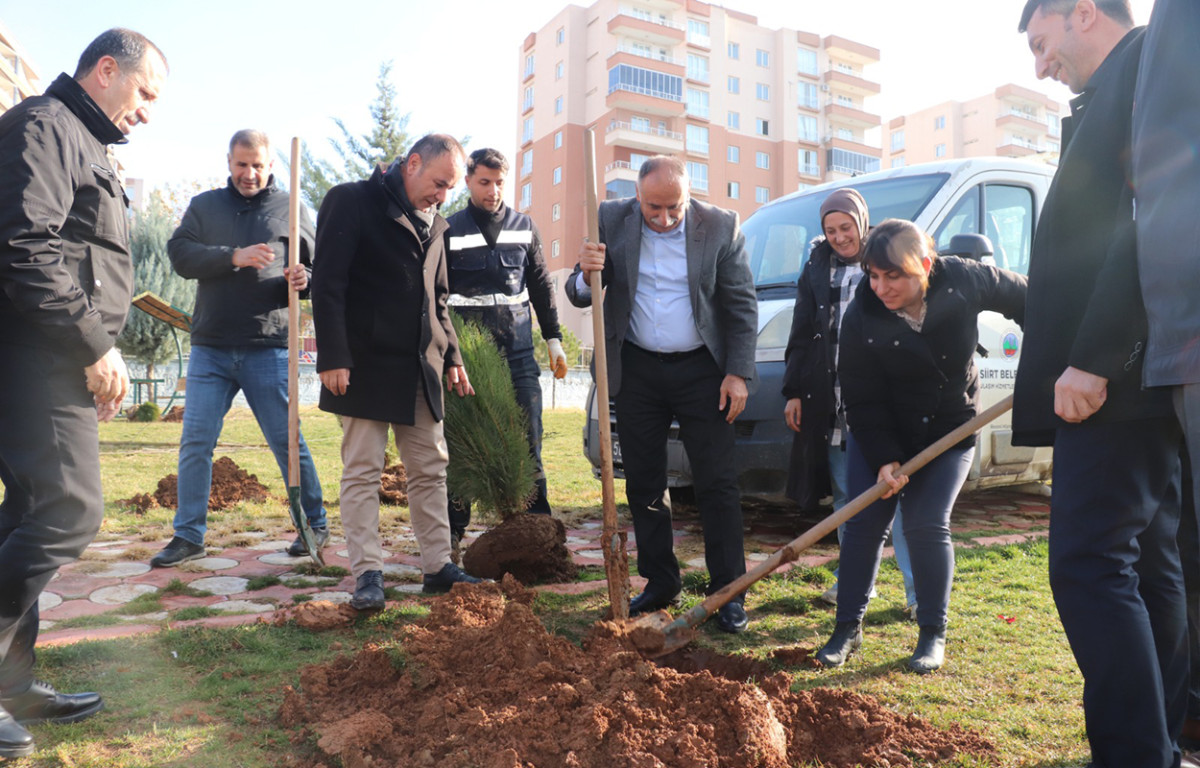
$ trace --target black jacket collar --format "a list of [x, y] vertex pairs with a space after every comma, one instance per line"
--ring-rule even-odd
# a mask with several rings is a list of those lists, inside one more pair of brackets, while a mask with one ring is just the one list
[[103, 144], [123, 144], [128, 141], [122, 132], [101, 109], [79, 83], [65, 73], [61, 73], [58, 77], [46, 90], [46, 94], [63, 102], [68, 108], [84, 125], [95, 138]]

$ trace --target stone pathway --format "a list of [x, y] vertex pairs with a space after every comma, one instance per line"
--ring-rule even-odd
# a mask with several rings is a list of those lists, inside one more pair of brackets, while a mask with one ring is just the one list
[[[39, 600], [41, 627], [39, 646], [125, 636], [197, 624], [223, 626], [254, 622], [276, 610], [304, 600], [348, 601], [354, 588], [344, 540], [335, 536], [323, 553], [333, 575], [297, 572], [297, 567], [312, 563], [307, 557], [291, 557], [283, 551], [291, 541], [263, 532], [237, 534], [246, 545], [221, 549], [210, 546], [207, 557], [174, 568], [154, 569], [137, 559], [166, 545], [166, 541], [149, 544], [129, 536], [94, 542], [82, 560], [60, 569]], [[1048, 535], [1049, 498], [1006, 490], [990, 490], [960, 497], [951, 522], [957, 546], [1008, 544]], [[749, 508], [746, 514], [746, 564], [751, 568], [804, 531], [814, 520], [798, 520], [795, 516]], [[385, 585], [397, 593], [420, 595], [421, 568], [410, 529], [386, 539]], [[586, 521], [568, 529], [567, 545], [579, 565], [603, 568], [600, 521]], [[698, 520], [685, 518], [675, 523], [676, 553], [686, 569], [704, 569], [703, 547]], [[783, 568], [820, 566], [838, 555], [836, 545], [822, 543]], [[607, 589], [604, 580], [542, 586], [537, 589], [571, 595]], [[633, 593], [639, 592], [645, 581], [633, 573], [631, 577]], [[631, 566], [636, 561], [632, 530], [628, 534]], [[464, 548], [484, 529], [470, 529]], [[67, 622], [105, 613], [103, 620]], [[148, 595], [159, 595], [158, 605], [146, 603]]]

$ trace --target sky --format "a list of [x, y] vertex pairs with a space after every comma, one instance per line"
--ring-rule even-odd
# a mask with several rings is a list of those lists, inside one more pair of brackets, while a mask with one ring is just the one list
[[[32, 63], [43, 90], [61, 71], [71, 71], [85, 46], [102, 30], [121, 25], [143, 32], [165, 52], [172, 70], [150, 123], [136, 128], [118, 154], [129, 176], [145, 178], [149, 187], [225, 178], [227, 141], [237, 128], [260, 127], [286, 152], [292, 136], [300, 136], [317, 154], [332, 157], [327, 139], [340, 135], [331, 119], [338, 116], [357, 135], [370, 130], [369, 112], [380, 64], [391, 59], [400, 109], [409, 113], [412, 135], [441, 130], [470, 140], [468, 149], [492, 145], [511, 157], [516, 145], [520, 48], [526, 36], [548, 22], [565, 4], [564, 0], [443, 0], [436, 2], [409, 0], [202, 0], [129, 0], [108, 4], [87, 0], [0, 0], [0, 20]], [[881, 95], [866, 102], [867, 110], [888, 119], [947, 101], [974, 98], [1012, 81], [1064, 102], [1072, 95], [1061, 83], [1037, 81], [1024, 35], [1015, 32], [1024, 0], [731, 0], [720, 5], [757, 16], [760, 25], [841, 36], [880, 49], [881, 61], [866, 70], [865, 76], [881, 84]], [[1136, 23], [1146, 23], [1154, 0], [1132, 0]]]

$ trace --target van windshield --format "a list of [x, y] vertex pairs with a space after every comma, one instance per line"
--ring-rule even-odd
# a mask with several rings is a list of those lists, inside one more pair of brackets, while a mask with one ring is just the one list
[[821, 234], [819, 217], [820, 205], [828, 194], [838, 187], [851, 186], [858, 190], [867, 202], [872, 226], [888, 218], [915, 219], [948, 178], [949, 174], [939, 173], [885, 179], [862, 183], [849, 182], [764, 206], [748, 218], [743, 226], [745, 245], [756, 287], [794, 285], [808, 256], [811, 241]]

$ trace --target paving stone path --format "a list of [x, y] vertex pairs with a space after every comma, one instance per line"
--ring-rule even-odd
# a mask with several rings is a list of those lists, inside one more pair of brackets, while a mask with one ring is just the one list
[[[348, 602], [354, 587], [344, 540], [334, 536], [324, 552], [326, 565], [341, 568], [334, 577], [301, 573], [295, 569], [311, 562], [308, 557], [291, 557], [283, 551], [290, 542], [281, 531], [238, 533], [245, 546], [208, 549], [208, 556], [175, 568], [151, 569], [147, 563], [128, 558], [156, 552], [167, 542], [149, 543], [130, 537], [113, 537], [93, 543], [83, 559], [61, 569], [38, 601], [41, 623], [40, 646], [133, 635], [196, 624], [227, 626], [258, 621], [270, 612], [306, 599]], [[951, 519], [957, 547], [1017, 543], [1048, 534], [1049, 498], [1002, 488], [961, 496]], [[750, 508], [746, 515], [747, 566], [752, 568], [805, 530], [814, 520], [797, 520], [794, 516]], [[396, 593], [420, 594], [421, 569], [411, 532], [389, 538], [384, 583]], [[601, 522], [588, 520], [569, 528], [567, 544], [579, 566], [604, 566], [600, 546]], [[675, 522], [676, 552], [685, 569], [704, 569], [703, 547], [698, 520], [685, 518]], [[821, 544], [784, 568], [822, 565], [837, 556], [836, 544]], [[606, 589], [603, 579], [537, 587], [542, 590], [573, 595]], [[138, 613], [121, 610], [144, 596], [160, 594], [161, 609]], [[107, 613], [113, 618], [102, 626], [57, 626], [67, 620]], [[186, 593], [163, 589], [176, 580], [187, 586]], [[634, 594], [645, 584], [634, 572], [630, 577]], [[472, 527], [463, 546], [467, 546], [484, 529]], [[629, 529], [630, 563], [636, 562], [633, 535]]]

